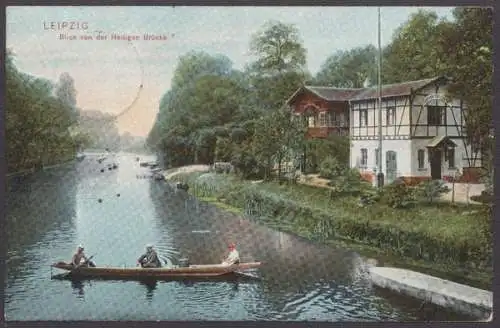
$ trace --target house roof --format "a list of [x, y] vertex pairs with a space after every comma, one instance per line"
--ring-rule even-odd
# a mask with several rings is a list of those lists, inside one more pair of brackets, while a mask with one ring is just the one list
[[300, 94], [305, 91], [308, 91], [314, 94], [320, 98], [329, 101], [349, 101], [355, 95], [365, 89], [351, 88], [338, 88], [334, 87], [314, 86], [307, 86], [305, 85], [301, 87], [288, 99], [286, 103], [289, 104]]
[[[394, 84], [382, 85], [382, 98], [398, 96], [403, 96], [410, 95], [411, 93], [423, 88], [445, 77], [439, 76], [431, 78]], [[350, 101], [359, 101], [373, 99], [378, 97], [378, 87], [372, 87], [371, 88], [367, 88], [360, 92], [350, 99]]]
[[449, 146], [455, 147], [457, 146], [450, 138], [446, 136], [440, 135], [441, 136], [437, 136], [430, 140], [426, 147], [429, 148], [434, 148], [438, 146], [443, 143], [444, 143]]
[[[342, 88], [318, 86], [301, 86], [285, 103], [289, 105], [300, 94], [306, 90], [327, 101], [360, 101], [374, 99], [378, 97], [378, 87], [362, 88]], [[382, 85], [382, 98], [400, 96], [410, 95], [411, 93], [423, 88], [434, 82], [444, 78], [444, 75], [432, 78], [393, 84]]]

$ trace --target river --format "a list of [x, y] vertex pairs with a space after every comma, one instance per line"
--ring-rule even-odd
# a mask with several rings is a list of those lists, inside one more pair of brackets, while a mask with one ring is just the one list
[[[161, 182], [140, 178], [148, 169], [140, 167], [135, 155], [120, 154], [116, 159], [119, 169], [101, 171], [107, 162], [98, 163], [96, 156], [89, 155], [82, 162], [26, 177], [13, 177], [8, 182], [7, 205], [7, 276], [5, 294], [5, 311], [7, 320], [256, 320], [367, 321], [467, 320], [472, 319], [428, 304], [421, 310], [419, 301], [372, 287], [365, 275], [365, 259], [351, 250], [314, 244], [298, 237], [273, 230], [199, 202], [194, 198]], [[187, 256], [193, 264], [219, 263], [229, 241], [237, 242], [243, 261], [258, 260], [267, 263], [254, 274], [260, 276], [260, 280], [214, 281], [176, 281], [148, 284], [131, 281], [85, 281], [75, 282], [51, 279], [50, 263], [62, 260], [69, 260], [77, 245], [82, 243], [98, 265], [128, 267], [134, 266], [146, 243], [153, 243], [163, 257], [173, 261]]]

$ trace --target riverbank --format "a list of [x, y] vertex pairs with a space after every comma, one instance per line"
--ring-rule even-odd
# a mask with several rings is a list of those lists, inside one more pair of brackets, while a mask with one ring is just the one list
[[68, 165], [75, 163], [76, 159], [72, 158], [74, 159], [69, 160], [56, 164], [41, 167], [37, 169], [35, 168], [28, 169], [10, 173], [9, 173], [5, 176], [8, 178], [19, 176], [22, 176], [37, 173], [35, 172], [51, 169], [60, 167]]
[[487, 264], [491, 259], [491, 249], [485, 249], [486, 241], [476, 221], [479, 209], [474, 205], [434, 204], [409, 210], [399, 210], [376, 204], [364, 208], [359, 206], [359, 199], [352, 197], [332, 198], [328, 191], [323, 188], [300, 185], [279, 185], [275, 183], [259, 183], [241, 180], [231, 175], [194, 172], [182, 172], [167, 180], [185, 182], [190, 186], [189, 192], [206, 202], [254, 217], [260, 222], [279, 230], [296, 234], [314, 241], [330, 244], [349, 244], [349, 248], [378, 259], [382, 264], [398, 267], [402, 267], [487, 290], [491, 290], [492, 270]]

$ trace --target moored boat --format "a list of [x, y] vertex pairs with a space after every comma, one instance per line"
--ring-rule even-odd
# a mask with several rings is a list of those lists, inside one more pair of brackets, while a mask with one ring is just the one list
[[243, 270], [253, 269], [261, 266], [261, 262], [251, 262], [228, 266], [223, 264], [195, 265], [190, 265], [186, 267], [173, 267], [151, 268], [133, 267], [129, 268], [107, 267], [81, 267], [74, 270], [71, 264], [63, 262], [60, 262], [50, 265], [54, 268], [65, 270], [73, 277], [86, 278], [128, 279], [158, 279], [181, 278], [201, 278], [218, 277], [238, 273]]

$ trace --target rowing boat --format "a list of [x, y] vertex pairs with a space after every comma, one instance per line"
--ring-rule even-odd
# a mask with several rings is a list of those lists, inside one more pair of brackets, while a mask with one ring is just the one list
[[261, 262], [255, 262], [241, 263], [237, 265], [214, 264], [206, 265], [190, 265], [186, 267], [173, 267], [151, 268], [133, 267], [129, 268], [107, 267], [81, 267], [74, 269], [72, 265], [64, 262], [59, 262], [51, 265], [52, 267], [68, 271], [72, 277], [87, 278], [129, 279], [157, 279], [180, 278], [189, 278], [218, 277], [238, 273], [243, 270], [257, 268], [261, 266]]

